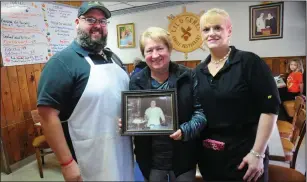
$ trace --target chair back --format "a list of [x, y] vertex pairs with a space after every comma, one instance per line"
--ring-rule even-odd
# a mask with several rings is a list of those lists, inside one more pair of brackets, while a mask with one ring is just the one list
[[290, 163], [290, 167], [294, 169], [295, 169], [296, 163], [296, 161], [300, 147], [304, 137], [306, 133], [306, 121], [305, 121], [299, 135], [299, 139], [295, 148], [295, 152], [294, 150], [292, 161]]
[[39, 115], [38, 110], [32, 110], [31, 113], [32, 119], [34, 123], [36, 130], [38, 136], [43, 135], [42, 130], [42, 126], [41, 128], [40, 124], [42, 120], [41, 116]]
[[306, 110], [302, 108], [298, 111], [298, 112], [293, 133], [291, 140], [292, 143], [295, 144], [298, 136], [300, 136], [304, 125], [306, 121]]
[[295, 99], [294, 107], [296, 112], [301, 108], [302, 104], [304, 104], [304, 100], [302, 96], [296, 96]]
[[305, 102], [302, 96], [297, 96], [295, 97], [294, 108], [295, 110], [292, 122], [292, 123], [294, 127], [297, 119], [297, 116], [301, 108], [304, 108], [305, 110]]

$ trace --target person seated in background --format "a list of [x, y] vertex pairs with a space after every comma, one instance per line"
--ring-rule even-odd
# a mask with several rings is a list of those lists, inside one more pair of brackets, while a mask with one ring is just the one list
[[147, 66], [146, 62], [142, 61], [143, 60], [137, 57], [134, 59], [133, 66], [134, 64], [134, 69], [131, 73], [131, 77], [135, 74], [140, 71]]

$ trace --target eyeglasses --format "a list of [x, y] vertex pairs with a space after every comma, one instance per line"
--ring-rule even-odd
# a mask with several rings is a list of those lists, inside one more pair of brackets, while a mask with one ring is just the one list
[[105, 26], [110, 22], [106, 19], [102, 19], [98, 20], [95, 18], [81, 18], [79, 19], [84, 19], [88, 24], [92, 25], [98, 22], [100, 24]]

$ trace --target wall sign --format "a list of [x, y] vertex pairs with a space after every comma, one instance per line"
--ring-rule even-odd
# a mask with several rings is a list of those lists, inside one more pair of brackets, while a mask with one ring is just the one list
[[188, 53], [193, 51], [199, 48], [201, 48], [202, 44], [202, 40], [200, 32], [200, 16], [205, 12], [203, 11], [199, 14], [201, 15], [193, 14], [195, 13], [186, 12], [186, 8], [184, 5], [182, 13], [177, 15], [177, 16], [172, 15], [168, 16], [170, 23], [168, 27], [168, 30], [171, 35], [171, 38], [173, 42], [173, 48], [176, 50], [185, 54], [185, 59], [189, 58], [188, 57]]

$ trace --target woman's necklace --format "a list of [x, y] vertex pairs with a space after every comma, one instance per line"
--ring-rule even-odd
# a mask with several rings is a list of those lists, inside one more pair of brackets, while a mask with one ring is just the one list
[[222, 58], [218, 60], [213, 60], [212, 58], [212, 61], [215, 65], [216, 70], [220, 65], [220, 63], [224, 61], [228, 58], [231, 51], [231, 48], [229, 48], [229, 50], [227, 54]]

